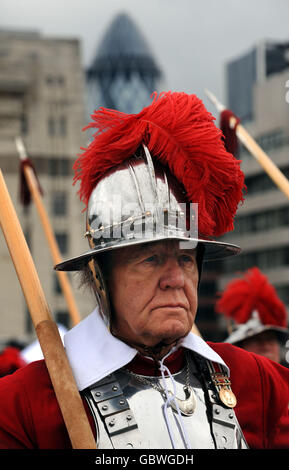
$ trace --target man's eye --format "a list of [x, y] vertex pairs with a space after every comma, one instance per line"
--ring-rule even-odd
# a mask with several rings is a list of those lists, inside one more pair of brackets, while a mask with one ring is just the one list
[[194, 263], [195, 258], [194, 257], [190, 255], [184, 255], [186, 254], [182, 255], [181, 255], [179, 259], [180, 259], [181, 262], [185, 264], [190, 263]]
[[145, 264], [146, 263], [152, 264], [157, 262], [158, 260], [158, 259], [157, 255], [153, 255], [149, 257], [144, 260]]

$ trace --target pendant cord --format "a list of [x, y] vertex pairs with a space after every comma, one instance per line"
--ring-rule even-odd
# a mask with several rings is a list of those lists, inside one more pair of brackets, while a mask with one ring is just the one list
[[[133, 372], [128, 370], [129, 373], [142, 383], [149, 385], [163, 396], [165, 402], [162, 406], [162, 410], [169, 435], [173, 448], [176, 449], [176, 444], [173, 436], [168, 413], [168, 409], [169, 407], [173, 408], [176, 412], [173, 416], [175, 420], [183, 442], [186, 449], [191, 449], [185, 428], [183, 418], [179, 406], [175, 381], [168, 367], [163, 364], [166, 358], [172, 354], [179, 347], [175, 346], [159, 361], [159, 369], [161, 373], [161, 379], [163, 382], [163, 387], [160, 383], [160, 379], [157, 384], [152, 382], [152, 381], [138, 375]], [[186, 377], [184, 390], [190, 388], [190, 377], [189, 360], [186, 352], [186, 360], [187, 364], [186, 371]], [[173, 392], [168, 389], [166, 378], [169, 378], [173, 388]]]
[[[190, 449], [191, 448], [185, 428], [182, 417], [176, 398], [176, 387], [175, 382], [168, 368], [163, 363], [167, 356], [168, 356], [174, 351], [170, 351], [160, 362], [160, 366], [159, 368], [161, 372], [164, 388], [163, 386], [166, 396], [166, 400], [162, 407], [163, 414], [172, 444], [173, 448], [176, 449], [176, 445], [173, 437], [169, 419], [168, 412], [168, 408], [173, 401], [175, 407], [177, 411], [177, 416], [174, 415], [175, 420], [178, 422], [180, 433], [186, 449]], [[166, 372], [172, 384], [173, 388], [173, 393], [168, 391], [167, 384], [165, 378], [165, 372]]]

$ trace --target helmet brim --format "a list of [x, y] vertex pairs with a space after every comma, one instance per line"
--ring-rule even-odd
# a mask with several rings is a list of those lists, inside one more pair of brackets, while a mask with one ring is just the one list
[[109, 243], [90, 250], [76, 257], [68, 259], [54, 266], [54, 269], [58, 271], [78, 271], [82, 270], [89, 260], [101, 253], [114, 250], [146, 243], [157, 242], [170, 239], [171, 240], [178, 240], [181, 242], [187, 242], [193, 248], [200, 244], [204, 245], [204, 255], [203, 262], [223, 259], [240, 253], [241, 251], [240, 247], [227, 243], [213, 240], [172, 237], [165, 236], [163, 237], [159, 237], [152, 239], [124, 240], [120, 241], [116, 244]]

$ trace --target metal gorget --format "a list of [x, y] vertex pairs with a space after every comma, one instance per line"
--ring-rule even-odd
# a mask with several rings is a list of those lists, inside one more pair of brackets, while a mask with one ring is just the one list
[[[174, 411], [182, 414], [186, 416], [190, 416], [194, 413], [196, 406], [196, 398], [195, 393], [193, 388], [190, 384], [190, 362], [187, 353], [186, 356], [186, 382], [183, 388], [184, 395], [186, 395], [182, 399], [174, 395], [174, 393], [170, 390], [166, 390], [161, 384], [159, 378], [155, 378], [154, 380], [150, 379], [147, 377], [128, 371], [128, 372], [140, 382], [146, 385], [150, 385], [153, 389], [161, 393], [164, 399], [168, 402], [167, 405], [171, 406]], [[174, 383], [173, 388], [174, 390]]]
[[[166, 418], [164, 416], [164, 395], [150, 386], [144, 383], [124, 369], [118, 370], [82, 392], [89, 405], [95, 421], [98, 448], [103, 449], [111, 448], [122, 449], [128, 448], [159, 449], [182, 449], [186, 448], [197, 449], [208, 449], [225, 448], [229, 449], [248, 448], [233, 409], [225, 405], [220, 401], [217, 388], [211, 379], [209, 367], [210, 363], [199, 356], [189, 352], [190, 385], [193, 389], [196, 400], [194, 412], [189, 415], [182, 415], [182, 425], [185, 432], [180, 432], [176, 411], [169, 407]], [[186, 383], [187, 367], [173, 375], [176, 395], [182, 397]], [[168, 381], [167, 388], [171, 387], [171, 379], [166, 377]], [[139, 376], [150, 380], [156, 377]], [[187, 447], [184, 438], [185, 433], [189, 447]]]

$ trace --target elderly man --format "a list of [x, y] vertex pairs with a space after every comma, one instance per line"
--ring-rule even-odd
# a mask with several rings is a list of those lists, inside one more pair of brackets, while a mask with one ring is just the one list
[[[98, 301], [95, 311], [67, 333], [64, 339], [67, 354], [99, 448], [104, 449], [151, 449], [288, 448], [288, 371], [280, 365], [227, 344], [209, 344], [191, 332], [195, 320], [202, 263], [238, 253], [240, 248], [212, 239], [233, 229], [233, 219], [242, 195], [244, 179], [237, 160], [225, 150], [220, 132], [213, 124], [213, 119], [196, 96], [183, 93], [166, 93], [155, 97], [153, 103], [136, 115], [128, 115], [116, 111], [101, 109], [93, 116], [96, 133], [95, 138], [75, 163], [75, 182], [80, 181], [80, 196], [87, 205], [86, 235], [90, 246], [89, 251], [57, 265], [55, 269], [81, 272], [84, 284], [91, 287]], [[0, 382], [0, 445], [4, 448], [70, 448], [70, 443], [44, 362], [38, 360]]]

